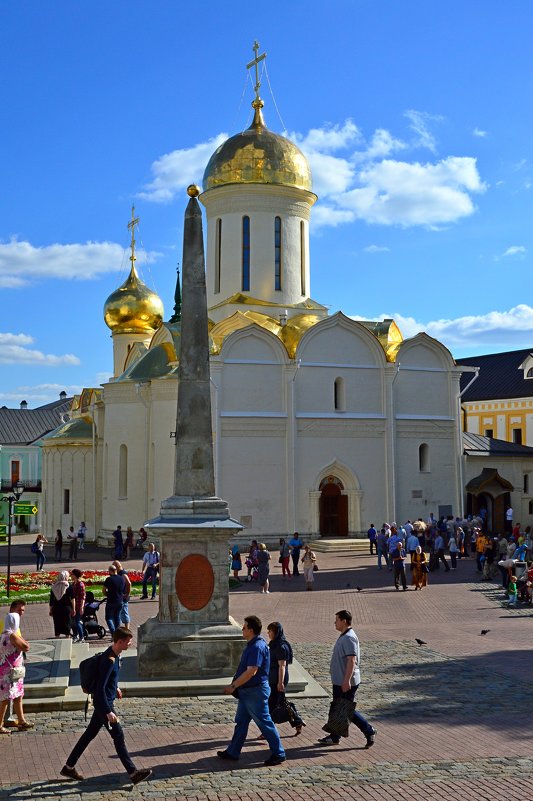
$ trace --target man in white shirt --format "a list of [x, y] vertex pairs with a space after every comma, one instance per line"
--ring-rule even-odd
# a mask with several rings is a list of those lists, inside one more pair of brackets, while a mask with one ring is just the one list
[[147, 586], [150, 579], [152, 583], [152, 599], [154, 599], [156, 594], [157, 578], [159, 568], [160, 554], [156, 551], [154, 543], [149, 543], [148, 550], [144, 555], [142, 568], [143, 576], [143, 592], [141, 598], [148, 599]]
[[[359, 640], [352, 628], [352, 614], [346, 610], [341, 610], [336, 614], [335, 627], [339, 635], [333, 650], [330, 666], [330, 672], [333, 688], [333, 699], [344, 698], [353, 701], [361, 680], [360, 675], [360, 657]], [[366, 749], [370, 748], [374, 744], [376, 731], [360, 712], [354, 711], [352, 721], [366, 738]], [[334, 735], [329, 735], [319, 740], [322, 745], [331, 745], [339, 743], [341, 737]]]

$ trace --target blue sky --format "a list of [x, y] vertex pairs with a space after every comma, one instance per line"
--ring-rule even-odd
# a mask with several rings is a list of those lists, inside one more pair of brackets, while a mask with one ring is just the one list
[[533, 157], [533, 6], [529, 0], [418, 1], [374, 0], [238, 3], [231, 0], [190, 4], [160, 0], [69, 2], [3, 2], [0, 8], [0, 64], [2, 80], [0, 259], [0, 403], [14, 407], [24, 397], [32, 407], [105, 380], [112, 368], [112, 345], [102, 314], [103, 302], [127, 275], [128, 222], [132, 201], [141, 220], [139, 242], [145, 253], [141, 277], [163, 297], [166, 319], [171, 316], [176, 266], [180, 259], [186, 184], [200, 181], [206, 161], [220, 139], [246, 127], [251, 119], [252, 87], [245, 70], [255, 38], [268, 54], [262, 89], [267, 126], [294, 138], [309, 157], [319, 201], [312, 212], [312, 298], [356, 318], [395, 317], [405, 337], [423, 329], [444, 342], [456, 356], [533, 346], [532, 239]]

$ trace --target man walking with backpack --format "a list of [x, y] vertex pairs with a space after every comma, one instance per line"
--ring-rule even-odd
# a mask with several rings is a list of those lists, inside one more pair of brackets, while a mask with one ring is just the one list
[[[66, 778], [80, 781], [84, 778], [77, 770], [75, 765], [89, 744], [97, 735], [102, 727], [106, 728], [113, 740], [117, 754], [134, 785], [146, 779], [153, 773], [150, 769], [137, 769], [134, 764], [126, 748], [123, 730], [114, 709], [114, 700], [122, 698], [122, 693], [118, 686], [118, 678], [121, 654], [130, 647], [133, 635], [128, 629], [118, 628], [113, 633], [113, 645], [101, 654], [91, 657], [80, 664], [80, 673], [91, 672], [89, 676], [82, 676], [82, 689], [93, 694], [94, 711], [90, 723], [74, 747], [60, 773]], [[84, 672], [82, 666], [85, 662], [86, 667]], [[86, 669], [90, 662], [90, 671]]]

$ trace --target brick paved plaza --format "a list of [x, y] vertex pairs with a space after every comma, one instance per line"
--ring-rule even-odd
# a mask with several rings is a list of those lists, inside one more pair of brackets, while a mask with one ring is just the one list
[[[329, 657], [336, 634], [333, 623], [337, 609], [351, 609], [362, 649], [362, 680], [357, 706], [378, 730], [375, 747], [365, 751], [363, 736], [354, 728], [338, 747], [324, 747], [317, 743], [327, 711], [327, 699], [299, 699], [298, 707], [307, 725], [300, 737], [293, 737], [288, 723], [279, 727], [288, 759], [282, 766], [267, 769], [262, 764], [268, 753], [254, 726], [239, 762], [228, 765], [215, 758], [216, 750], [225, 747], [231, 735], [235, 702], [229, 698], [125, 699], [118, 704], [129, 748], [138, 766], [154, 768], [154, 778], [132, 790], [108, 736], [102, 732], [77, 765], [87, 779], [81, 783], [60, 781], [59, 770], [84, 725], [83, 712], [57, 712], [28, 715], [36, 729], [0, 739], [2, 769], [0, 799], [61, 799], [65, 801], [99, 801], [105, 799], [208, 799], [215, 801], [270, 799], [277, 801], [304, 799], [420, 800], [433, 799], [533, 800], [533, 736], [530, 718], [533, 696], [530, 679], [532, 607], [507, 610], [498, 585], [479, 583], [474, 560], [462, 560], [456, 572], [430, 574], [430, 586], [421, 592], [395, 592], [389, 572], [376, 570], [375, 558], [344, 553], [320, 555], [314, 593], [303, 591], [303, 577], [283, 582], [275, 558], [270, 596], [259, 595], [256, 585], [245, 584], [231, 593], [231, 614], [239, 621], [246, 614], [258, 614], [265, 623], [280, 619], [302, 665], [329, 690]], [[47, 605], [30, 605], [22, 627], [29, 640], [50, 636], [51, 626]], [[135, 626], [156, 612], [155, 601], [130, 602]], [[89, 567], [106, 567], [108, 554], [94, 551], [80, 555]], [[16, 568], [31, 569], [29, 546], [15, 546]], [[427, 646], [418, 647], [414, 637], [425, 639]], [[126, 565], [139, 566], [136, 558]]]

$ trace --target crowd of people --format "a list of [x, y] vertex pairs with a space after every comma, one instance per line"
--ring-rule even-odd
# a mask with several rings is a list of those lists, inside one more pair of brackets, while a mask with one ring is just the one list
[[[77, 530], [71, 525], [65, 538], [61, 529], [57, 529], [54, 540], [54, 557], [56, 562], [64, 561], [64, 547], [68, 544], [68, 561], [78, 561], [78, 552], [85, 549], [87, 530], [86, 524], [83, 520]], [[113, 541], [112, 554], [115, 559], [127, 560], [131, 559], [134, 549], [146, 549], [148, 535], [144, 527], [140, 528], [137, 537], [131, 526], [127, 526], [126, 535], [122, 533], [122, 528], [119, 524], [112, 535]], [[42, 571], [47, 558], [44, 547], [50, 543], [43, 534], [38, 533], [31, 549], [36, 558], [36, 572]]]
[[[281, 567], [283, 580], [291, 580], [293, 576], [300, 576], [300, 567], [305, 578], [306, 590], [313, 590], [314, 573], [319, 571], [316, 554], [308, 544], [304, 544], [299, 534], [296, 531], [291, 539], [279, 538], [278, 562]], [[262, 593], [269, 593], [270, 564], [272, 557], [265, 543], [259, 543], [253, 539], [243, 563], [243, 556], [239, 545], [235, 544], [230, 550], [231, 569], [235, 579], [241, 580], [239, 574], [246, 566], [247, 573], [243, 580], [248, 582], [257, 581]]]
[[387, 569], [392, 572], [396, 589], [408, 589], [405, 568], [408, 557], [412, 584], [416, 590], [428, 585], [428, 573], [439, 570], [441, 564], [446, 572], [457, 569], [460, 560], [474, 557], [480, 581], [493, 581], [501, 573], [502, 585], [512, 607], [519, 601], [532, 603], [533, 573], [533, 543], [530, 525], [522, 529], [520, 523], [512, 523], [508, 508], [506, 518], [509, 530], [502, 533], [489, 533], [486, 515], [469, 515], [465, 518], [444, 516], [437, 520], [431, 514], [426, 522], [421, 518], [412, 521], [408, 520], [402, 525], [383, 523], [379, 532], [372, 522], [367, 533], [371, 555], [377, 555], [377, 569]]

